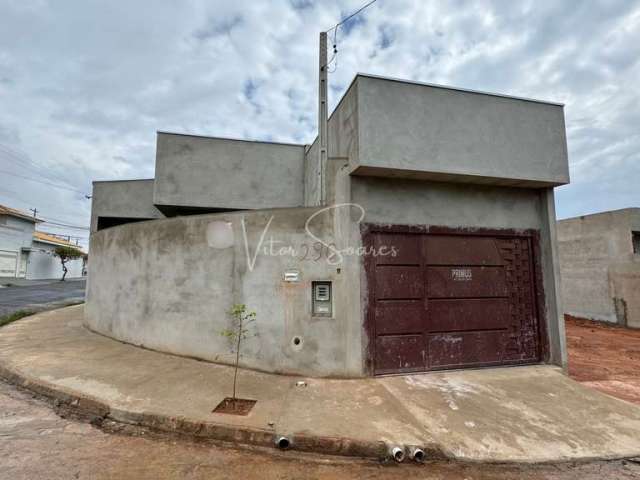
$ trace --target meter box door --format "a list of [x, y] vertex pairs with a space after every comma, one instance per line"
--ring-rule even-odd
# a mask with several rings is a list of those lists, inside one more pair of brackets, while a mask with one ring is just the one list
[[317, 281], [312, 283], [312, 312], [314, 316], [332, 316], [332, 286], [330, 281]]

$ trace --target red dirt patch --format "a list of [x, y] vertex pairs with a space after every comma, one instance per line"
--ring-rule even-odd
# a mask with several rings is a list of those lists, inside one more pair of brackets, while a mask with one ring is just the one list
[[571, 378], [593, 388], [613, 396], [632, 402], [640, 404], [640, 331], [588, 320], [580, 319], [565, 315], [567, 343], [569, 362], [569, 374]]
[[252, 400], [236, 398], [226, 397], [216, 406], [212, 413], [220, 413], [237, 415], [246, 416], [251, 410], [255, 404], [257, 400]]

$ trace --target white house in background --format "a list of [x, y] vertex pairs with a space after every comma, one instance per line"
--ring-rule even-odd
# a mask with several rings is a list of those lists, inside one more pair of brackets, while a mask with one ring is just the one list
[[[44, 279], [57, 278], [62, 275], [62, 269], [60, 259], [54, 255], [54, 251], [57, 246], [70, 246], [76, 248], [80, 247], [63, 238], [34, 230], [32, 247], [28, 255], [26, 275], [28, 279]], [[75, 278], [83, 276], [84, 266], [85, 259], [80, 258], [69, 261], [67, 264], [68, 271], [67, 278]]]
[[0, 277], [12, 277], [25, 278], [27, 269], [28, 255], [32, 245], [35, 225], [41, 221], [27, 214], [11, 208], [0, 205]]
[[[0, 278], [7, 278], [48, 279], [61, 277], [62, 273], [60, 260], [54, 255], [54, 251], [57, 246], [66, 246], [79, 247], [72, 243], [68, 239], [36, 231], [36, 225], [42, 221], [21, 211], [0, 205]], [[81, 277], [83, 273], [85, 260], [81, 258], [67, 262], [68, 271], [67, 278]]]

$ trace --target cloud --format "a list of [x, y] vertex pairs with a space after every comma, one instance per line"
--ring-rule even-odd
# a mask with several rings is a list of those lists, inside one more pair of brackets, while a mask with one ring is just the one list
[[[364, 3], [358, 0], [338, 1], [282, 0], [273, 2], [192, 0], [185, 2], [64, 2], [40, 1], [0, 2], [0, 105], [0, 145], [19, 152], [26, 160], [21, 164], [0, 148], [0, 170], [61, 183], [77, 191], [90, 192], [92, 180], [153, 177], [156, 130], [293, 142], [309, 142], [315, 137], [318, 31], [328, 29]], [[338, 30], [337, 68], [330, 76], [330, 103], [333, 108], [357, 71], [565, 102], [572, 185], [557, 190], [558, 213], [561, 217], [640, 204], [640, 194], [637, 190], [640, 111], [640, 60], [633, 46], [640, 44], [640, 3], [627, 1], [583, 2], [529, 1], [425, 2], [421, 0], [380, 0]], [[52, 218], [88, 225], [90, 203], [80, 194], [5, 175], [0, 183], [0, 202], [19, 208], [37, 208]]]

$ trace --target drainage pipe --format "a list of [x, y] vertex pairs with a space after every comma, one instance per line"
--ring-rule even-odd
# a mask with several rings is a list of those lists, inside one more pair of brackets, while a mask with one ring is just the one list
[[389, 454], [393, 460], [394, 460], [399, 463], [404, 461], [405, 457], [405, 450], [402, 448], [398, 446], [391, 446], [389, 449]]
[[279, 449], [283, 450], [287, 450], [291, 446], [291, 442], [289, 438], [285, 436], [280, 436], [276, 438], [275, 444]]
[[411, 447], [409, 451], [409, 457], [413, 460], [418, 463], [422, 463], [425, 461], [426, 457], [425, 451], [418, 447]]

